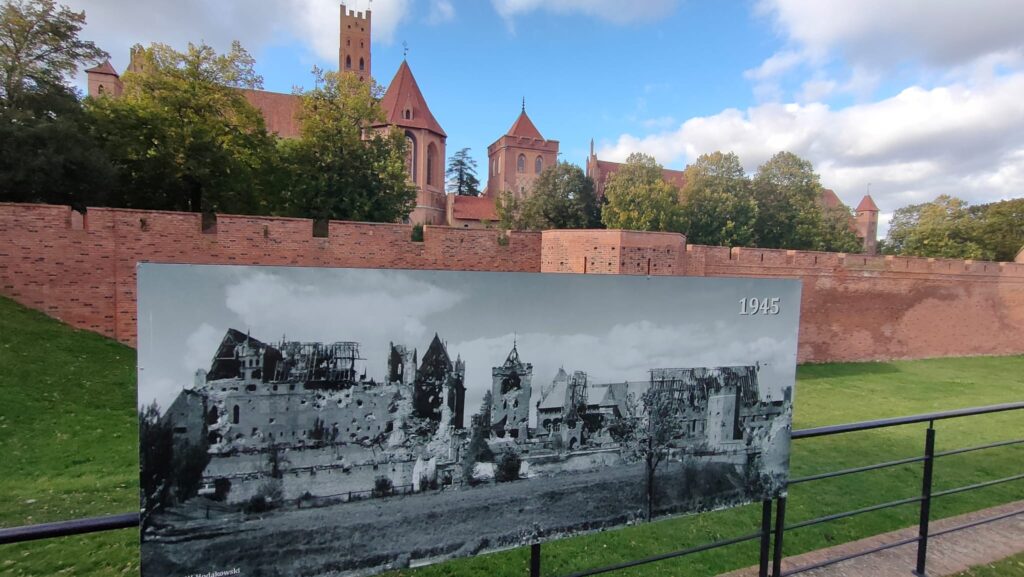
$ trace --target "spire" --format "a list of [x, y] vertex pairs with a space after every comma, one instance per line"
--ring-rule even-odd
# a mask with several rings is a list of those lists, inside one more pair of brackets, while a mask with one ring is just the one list
[[[432, 114], [407, 62], [403, 60], [381, 101], [381, 106], [384, 110], [387, 119], [385, 123], [406, 128], [423, 128], [445, 138], [446, 134]], [[408, 109], [411, 113], [411, 118], [405, 118], [402, 113]]]
[[524, 113], [525, 113], [525, 96], [523, 96], [522, 101], [522, 107], [521, 112]]
[[875, 212], [879, 212], [879, 209], [869, 194], [865, 195], [856, 209], [856, 212], [862, 212], [866, 211]]
[[544, 140], [542, 136], [530, 119], [525, 111], [525, 98], [524, 101], [524, 108], [519, 116], [508, 132], [508, 135], [535, 139]]

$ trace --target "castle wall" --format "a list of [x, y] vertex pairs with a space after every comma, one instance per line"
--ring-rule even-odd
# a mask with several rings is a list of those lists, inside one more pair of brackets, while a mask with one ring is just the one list
[[219, 215], [214, 232], [203, 233], [199, 214], [93, 208], [82, 218], [65, 206], [0, 203], [0, 294], [71, 324], [133, 345], [135, 341], [135, 263], [141, 262], [479, 270], [527, 272], [582, 272], [585, 259], [587, 273], [648, 274], [676, 274], [688, 276], [795, 278], [803, 279], [799, 352], [801, 362], [813, 362], [1024, 353], [1024, 263], [1002, 263], [686, 245], [683, 235], [613, 231], [511, 232], [507, 244], [499, 244], [498, 231], [425, 226], [423, 242], [411, 242], [411, 226], [330, 221], [327, 237], [314, 237], [311, 220]]

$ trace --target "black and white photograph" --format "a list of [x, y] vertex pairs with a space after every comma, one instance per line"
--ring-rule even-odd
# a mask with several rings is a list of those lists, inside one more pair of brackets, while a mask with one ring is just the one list
[[138, 266], [138, 403], [140, 430], [142, 576], [183, 576], [196, 574], [337, 576], [368, 575], [782, 496], [787, 482], [801, 286], [796, 280], [151, 264]]

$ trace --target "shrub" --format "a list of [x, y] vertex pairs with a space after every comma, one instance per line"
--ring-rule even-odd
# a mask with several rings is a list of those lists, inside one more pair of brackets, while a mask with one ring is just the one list
[[249, 513], [258, 513], [268, 511], [278, 506], [283, 499], [283, 490], [280, 481], [276, 480], [270, 480], [260, 486], [255, 495], [253, 495], [245, 505], [245, 511]]
[[496, 481], [501, 482], [513, 481], [518, 479], [521, 463], [521, 458], [514, 451], [509, 451], [502, 454], [498, 462], [495, 474]]
[[375, 480], [373, 492], [373, 497], [382, 497], [390, 495], [393, 493], [394, 489], [393, 481], [387, 476], [378, 476]]
[[414, 242], [424, 242], [424, 228], [422, 224], [417, 224], [412, 227], [411, 240]]

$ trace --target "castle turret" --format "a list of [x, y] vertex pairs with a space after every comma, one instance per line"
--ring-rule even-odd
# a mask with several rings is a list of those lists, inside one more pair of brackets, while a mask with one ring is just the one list
[[870, 195], [865, 195], [856, 209], [856, 235], [863, 240], [863, 252], [869, 255], [873, 255], [877, 253], [877, 234], [879, 210]]
[[88, 96], [95, 98], [98, 97], [112, 97], [116, 98], [121, 96], [123, 89], [123, 85], [118, 74], [108, 60], [97, 66], [85, 70], [87, 76], [88, 90]]

